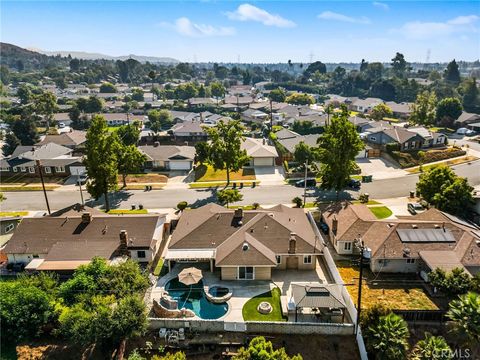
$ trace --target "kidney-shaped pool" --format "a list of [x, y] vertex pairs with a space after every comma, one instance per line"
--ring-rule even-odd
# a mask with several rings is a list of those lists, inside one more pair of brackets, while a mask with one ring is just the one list
[[177, 300], [179, 309], [184, 308], [190, 309], [199, 317], [203, 319], [218, 319], [227, 313], [229, 304], [225, 303], [216, 304], [211, 302], [206, 298], [202, 281], [194, 285], [188, 286], [178, 281], [178, 278], [174, 278], [165, 284], [165, 289], [173, 299]]

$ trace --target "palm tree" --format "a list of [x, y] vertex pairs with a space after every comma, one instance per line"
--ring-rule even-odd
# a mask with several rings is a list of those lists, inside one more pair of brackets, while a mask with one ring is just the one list
[[451, 301], [449, 305], [449, 311], [447, 312], [447, 316], [453, 323], [454, 328], [453, 329], [460, 341], [474, 348], [478, 351], [480, 347], [480, 295], [470, 291], [469, 293], [462, 295], [456, 300]]
[[425, 335], [425, 339], [418, 341], [413, 350], [412, 356], [412, 360], [447, 360], [452, 359], [453, 353], [450, 347], [444, 338], [440, 336], [432, 336], [428, 331]]
[[388, 315], [380, 317], [377, 325], [373, 326], [368, 329], [371, 334], [371, 339], [367, 343], [368, 351], [375, 355], [375, 358], [379, 360], [403, 360], [407, 358], [409, 332], [407, 324], [401, 317], [393, 313], [388, 314]]
[[153, 82], [157, 75], [156, 74], [154, 70], [151, 70], [148, 74], [148, 76], [151, 80], [151, 90], [153, 93], [154, 84]]

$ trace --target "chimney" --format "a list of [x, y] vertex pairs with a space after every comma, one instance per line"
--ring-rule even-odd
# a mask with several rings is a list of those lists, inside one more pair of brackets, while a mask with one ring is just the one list
[[243, 209], [241, 208], [237, 208], [239, 209], [235, 209], [234, 214], [234, 218], [238, 219], [242, 219], [243, 217]]
[[332, 221], [332, 232], [336, 235], [338, 227], [338, 221], [336, 217], [334, 217]]
[[120, 243], [119, 247], [118, 248], [118, 253], [121, 255], [129, 255], [128, 246], [128, 234], [126, 230], [121, 230], [119, 235]]
[[157, 147], [161, 144], [157, 141], [154, 142], [154, 147]]
[[91, 222], [92, 218], [91, 214], [87, 212], [83, 213], [82, 212], [81, 220], [82, 218], [82, 223], [85, 224], [89, 224]]
[[263, 145], [266, 145], [266, 140], [267, 139], [263, 138]]
[[291, 254], [295, 254], [296, 252], [296, 234], [292, 232], [291, 234], [290, 232], [289, 246], [288, 253]]

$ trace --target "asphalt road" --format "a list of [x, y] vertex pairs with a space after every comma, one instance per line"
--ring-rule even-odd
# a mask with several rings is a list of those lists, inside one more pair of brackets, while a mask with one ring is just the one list
[[[178, 202], [183, 201], [199, 206], [209, 202], [215, 201], [215, 189], [166, 189], [147, 192], [141, 190], [133, 191], [123, 191], [111, 194], [111, 208], [128, 208], [133, 204], [141, 204], [146, 208], [166, 208], [175, 207]], [[243, 201], [235, 204], [246, 205], [254, 203], [267, 204], [290, 203], [295, 196], [303, 196], [303, 189], [288, 185], [282, 186], [259, 186], [253, 189], [249, 188], [242, 189]], [[410, 175], [399, 178], [379, 180], [363, 184], [360, 193], [369, 193], [371, 198], [379, 199], [408, 196], [410, 190], [414, 190], [419, 175]], [[46, 210], [45, 200], [42, 192], [36, 191], [32, 192], [15, 192], [5, 193], [6, 199], [0, 206], [2, 211], [34, 210]], [[51, 209], [56, 210], [63, 208], [80, 201], [80, 195], [78, 191], [47, 191]], [[467, 177], [472, 185], [480, 185], [480, 160], [469, 165], [465, 164], [453, 167], [456, 173], [463, 177]], [[334, 192], [322, 191], [318, 189], [307, 191], [308, 201], [312, 202], [316, 200], [334, 200], [336, 196]], [[356, 198], [360, 192], [350, 191], [346, 191], [339, 194], [342, 199]], [[95, 201], [89, 198], [88, 194], [84, 192], [87, 205], [94, 206], [104, 205], [102, 201]]]

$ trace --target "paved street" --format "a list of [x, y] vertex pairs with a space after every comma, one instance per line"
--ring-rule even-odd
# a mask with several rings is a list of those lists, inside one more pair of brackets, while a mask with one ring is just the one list
[[[175, 207], [178, 202], [186, 200], [189, 204], [200, 205], [208, 202], [215, 201], [215, 189], [182, 189], [175, 189], [155, 190], [147, 192], [141, 190], [135, 191], [124, 191], [111, 194], [111, 208], [127, 208], [134, 204], [141, 204], [147, 208], [162, 208]], [[290, 203], [293, 197], [303, 195], [303, 189], [287, 185], [266, 185], [255, 188], [246, 188], [241, 191], [244, 197], [243, 201], [238, 203], [244, 205], [251, 204], [255, 202], [262, 204]], [[378, 180], [371, 183], [362, 184], [361, 192], [370, 194], [371, 198], [379, 199], [408, 196], [409, 191], [415, 189], [415, 185], [418, 180], [418, 175], [410, 175], [397, 178]], [[42, 192], [36, 191], [34, 192], [17, 192], [5, 193], [6, 199], [1, 205], [2, 211], [25, 210], [46, 210], [44, 197]], [[50, 191], [48, 195], [52, 211], [59, 209], [80, 201], [80, 195], [77, 187], [75, 190], [70, 192]], [[469, 165], [465, 164], [453, 167], [457, 174], [469, 179], [470, 184], [475, 185], [480, 184], [480, 160]], [[308, 201], [323, 200], [335, 200], [335, 193], [317, 190], [308, 191]], [[358, 192], [341, 192], [341, 198], [354, 198], [358, 196]], [[97, 206], [102, 205], [101, 201], [92, 201], [85, 191], [83, 196], [87, 199], [87, 204]]]

